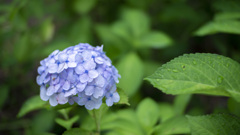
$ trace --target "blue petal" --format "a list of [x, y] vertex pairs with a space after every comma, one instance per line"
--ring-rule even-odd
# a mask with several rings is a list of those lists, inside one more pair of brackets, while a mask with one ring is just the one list
[[61, 93], [57, 95], [57, 100], [59, 104], [64, 104], [68, 102], [68, 97], [66, 97], [65, 98], [64, 93]]
[[56, 64], [49, 64], [48, 67], [48, 72], [51, 73], [56, 73], [58, 69], [58, 65]]
[[98, 72], [95, 70], [90, 70], [88, 73], [89, 77], [94, 79], [95, 78], [98, 76]]
[[90, 110], [94, 109], [95, 105], [95, 103], [94, 102], [90, 100], [91, 101], [86, 102], [85, 107], [86, 109]]
[[65, 68], [66, 64], [64, 63], [60, 63], [62, 64], [59, 64], [57, 69], [57, 73], [61, 73]]
[[64, 91], [65, 90], [69, 90], [70, 88], [70, 82], [66, 80], [63, 86]]
[[56, 95], [52, 95], [49, 99], [49, 102], [51, 106], [56, 106], [58, 103], [56, 97]]
[[76, 85], [78, 92], [82, 92], [85, 88], [87, 84], [88, 83], [79, 83]]
[[103, 64], [104, 63], [104, 59], [101, 57], [96, 57], [95, 60], [95, 62], [99, 64]]
[[91, 54], [89, 51], [84, 51], [82, 54], [82, 56], [84, 60], [85, 61], [89, 61], [90, 60], [92, 55]]
[[38, 74], [42, 74], [45, 69], [46, 69], [45, 66], [41, 66], [39, 67], [38, 68]]
[[88, 81], [89, 79], [89, 77], [86, 73], [81, 75], [80, 76], [79, 78], [82, 83], [84, 83]]
[[67, 66], [73, 68], [77, 66], [77, 63], [75, 62], [69, 62]]
[[103, 96], [104, 90], [103, 92], [103, 88], [98, 87], [96, 88], [95, 89], [93, 95], [95, 98], [99, 98], [99, 97]]
[[91, 96], [94, 92], [94, 87], [92, 86], [87, 86], [85, 89], [85, 94], [89, 96]]
[[60, 53], [58, 56], [58, 60], [61, 62], [65, 62], [67, 60], [68, 56], [68, 55], [64, 53]]
[[97, 86], [102, 87], [105, 85], [105, 80], [100, 74], [95, 80]]
[[60, 84], [56, 84], [54, 87], [54, 93], [55, 93], [60, 89], [61, 85]]
[[113, 101], [112, 98], [107, 98], [106, 101], [107, 106], [112, 106], [113, 105]]
[[46, 90], [45, 86], [41, 86], [40, 89], [40, 97], [43, 101], [47, 101], [49, 98], [50, 97], [46, 95]]
[[85, 70], [83, 67], [84, 66], [79, 65], [75, 68], [75, 72], [78, 74], [83, 74]]
[[67, 97], [71, 96], [72, 95], [76, 95], [77, 93], [77, 92], [76, 88], [74, 88], [70, 90], [66, 92], [65, 92], [64, 96]]
[[96, 63], [92, 60], [88, 60], [90, 61], [86, 61], [83, 65], [83, 67], [87, 70], [94, 69], [96, 67]]
[[74, 103], [73, 97], [69, 97], [68, 101], [70, 105], [73, 105]]
[[119, 94], [116, 92], [113, 93], [113, 97], [112, 97], [114, 102], [119, 102], [120, 98]]
[[55, 90], [53, 85], [52, 85], [48, 87], [46, 95], [48, 96], [52, 96], [53, 95]]

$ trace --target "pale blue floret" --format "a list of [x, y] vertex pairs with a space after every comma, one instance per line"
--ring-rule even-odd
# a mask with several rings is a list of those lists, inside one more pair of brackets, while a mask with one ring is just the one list
[[73, 46], [67, 48], [62, 51], [57, 50], [52, 53], [45, 59], [40, 62], [41, 65], [38, 68], [38, 75], [36, 80], [38, 85], [40, 85], [40, 96], [42, 100], [47, 101], [49, 100], [50, 106], [55, 106], [59, 104], [64, 104], [68, 103], [72, 105], [75, 102], [89, 110], [97, 109], [101, 106], [103, 97], [107, 98], [106, 99], [106, 105], [111, 106], [119, 101], [120, 97], [116, 90], [116, 82], [117, 84], [120, 77], [116, 68], [111, 64], [111, 60], [107, 57], [103, 51], [103, 46], [99, 47], [93, 47], [86, 43], [80, 43], [79, 45]]

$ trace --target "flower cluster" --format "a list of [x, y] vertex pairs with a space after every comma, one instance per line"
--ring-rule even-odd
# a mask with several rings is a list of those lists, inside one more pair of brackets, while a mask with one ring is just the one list
[[49, 100], [50, 106], [55, 106], [59, 104], [63, 104], [67, 103], [72, 104], [75, 102], [80, 105], [84, 105], [88, 110], [97, 109], [101, 106], [103, 97], [107, 98], [106, 99], [106, 104], [110, 106], [119, 101], [120, 97], [116, 90], [116, 82], [117, 84], [120, 77], [116, 68], [111, 64], [111, 60], [107, 57], [103, 51], [103, 46], [99, 47], [93, 47], [86, 43], [81, 43], [77, 45], [69, 47], [62, 51], [56, 50], [52, 53], [46, 58], [40, 62], [41, 66], [38, 67], [38, 71], [37, 82], [40, 87], [40, 95], [41, 99], [45, 101]]

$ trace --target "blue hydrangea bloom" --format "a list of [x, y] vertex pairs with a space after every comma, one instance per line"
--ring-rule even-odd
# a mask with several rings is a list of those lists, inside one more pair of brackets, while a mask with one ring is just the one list
[[100, 107], [104, 98], [108, 106], [112, 106], [115, 102], [116, 103], [120, 100], [120, 96], [116, 90], [116, 85], [119, 81], [120, 76], [117, 69], [111, 64], [111, 60], [107, 57], [103, 51], [103, 46], [92, 47], [92, 46], [86, 43], [81, 43], [77, 45], [69, 47], [62, 51], [56, 50], [52, 53], [46, 58], [40, 62], [40, 66], [38, 67], [38, 71], [37, 82], [40, 87], [40, 95], [41, 99], [45, 101], [49, 101], [51, 106], [55, 106], [59, 104], [64, 104], [68, 103], [72, 105], [75, 102], [89, 110], [96, 109]]

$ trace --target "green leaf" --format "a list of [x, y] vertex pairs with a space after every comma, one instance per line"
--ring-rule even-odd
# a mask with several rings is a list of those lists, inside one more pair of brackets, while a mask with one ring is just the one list
[[240, 116], [240, 103], [233, 99], [234, 98], [230, 98], [229, 97], [227, 106], [230, 113], [235, 115]]
[[109, 46], [112, 48], [114, 47], [113, 51], [106, 51], [109, 53], [107, 54], [112, 53], [117, 53], [115, 52], [119, 50], [123, 51], [121, 50], [126, 50], [126, 46], [127, 48], [129, 47], [125, 45], [125, 42], [118, 36], [120, 35], [116, 35], [109, 26], [105, 25], [97, 25], [96, 28], [97, 33], [100, 38], [104, 44], [104, 45]]
[[135, 37], [139, 37], [143, 34], [149, 31], [150, 27], [150, 20], [148, 16], [142, 11], [140, 10], [124, 8], [122, 11], [122, 15], [121, 16], [123, 20], [127, 23], [128, 23], [130, 30], [131, 34]]
[[73, 25], [69, 27], [69, 33], [67, 34], [68, 38], [73, 44], [84, 43], [86, 42], [87, 43], [91, 42], [92, 35], [91, 30], [92, 23], [90, 18], [88, 17], [82, 17], [81, 19], [76, 21]]
[[72, 45], [68, 42], [64, 40], [60, 39], [58, 40], [56, 40], [54, 41], [43, 49], [43, 51], [41, 51], [42, 58], [44, 56], [45, 57], [52, 53], [53, 51], [58, 49], [61, 50], [62, 50]]
[[125, 104], [129, 106], [130, 106], [128, 99], [128, 97], [125, 92], [125, 91], [120, 88], [117, 88], [117, 91], [120, 97], [120, 101], [116, 104]]
[[52, 39], [54, 33], [55, 25], [53, 23], [52, 18], [47, 18], [49, 19], [44, 20], [41, 26], [41, 34], [40, 32], [42, 39], [42, 40], [47, 42]]
[[32, 130], [34, 135], [37, 133], [46, 132], [53, 128], [55, 122], [54, 121], [54, 120], [56, 116], [56, 112], [54, 111], [45, 110], [41, 110], [41, 111], [34, 115], [36, 117], [33, 117], [31, 125]]
[[215, 15], [214, 20], [218, 21], [223, 20], [235, 19], [239, 19], [240, 17], [240, 12], [221, 12], [223, 13], [219, 13]]
[[232, 115], [226, 114], [211, 114], [213, 115], [197, 116], [187, 116], [190, 126], [192, 135], [198, 135], [202, 134], [213, 135], [236, 135], [240, 134], [240, 120], [239, 118]]
[[116, 67], [117, 67], [118, 70], [120, 75], [121, 75], [121, 79], [119, 80], [119, 84], [118, 86], [123, 89], [124, 89], [126, 93], [130, 96], [131, 96], [137, 91], [140, 86], [142, 82], [143, 74], [143, 65], [141, 60], [136, 53], [133, 52], [128, 54], [120, 60]]
[[155, 129], [153, 131], [154, 134], [160, 135], [164, 135], [181, 134], [189, 134], [190, 132], [190, 128], [186, 117], [184, 116], [176, 116], [178, 117], [174, 117], [170, 119], [169, 119], [166, 121], [155, 127]]
[[183, 115], [186, 108], [191, 98], [191, 94], [186, 94], [182, 95], [179, 95], [175, 97], [174, 102], [174, 111], [176, 115]]
[[158, 68], [159, 67], [163, 64], [158, 63], [160, 62], [150, 61], [144, 61], [144, 65], [143, 63], [144, 67], [144, 75], [145, 77], [149, 75], [154, 73], [154, 70], [155, 72]]
[[148, 131], [155, 125], [159, 118], [159, 113], [160, 111], [156, 102], [150, 98], [145, 98], [145, 99], [141, 101], [137, 108], [136, 113], [139, 121], [142, 126], [144, 127], [145, 131]]
[[4, 85], [1, 85], [0, 88], [0, 93], [1, 91], [0, 98], [0, 111], [5, 102], [8, 97], [8, 95], [9, 91], [8, 86]]
[[68, 130], [63, 133], [63, 135], [91, 135], [94, 134], [89, 131], [79, 128], [73, 128], [69, 130]]
[[197, 93], [215, 95], [227, 96], [231, 96], [238, 100], [240, 96], [240, 64], [233, 60], [229, 58], [220, 55], [214, 54], [200, 53], [195, 54], [186, 54], [182, 56], [176, 58], [165, 64], [161, 67], [152, 75], [144, 79], [150, 81], [153, 86], [168, 94], [182, 94]]
[[110, 28], [113, 34], [114, 34], [120, 38], [122, 40], [127, 43], [126, 46], [131, 44], [132, 40], [132, 36], [129, 32], [129, 28], [127, 23], [123, 21], [118, 21], [114, 23], [113, 23], [111, 27]]
[[172, 118], [175, 114], [174, 109], [172, 105], [168, 103], [161, 103], [159, 104], [159, 108], [160, 112], [159, 110], [159, 115], [161, 122], [163, 122], [169, 119], [170, 118]]
[[[136, 114], [133, 110], [129, 109], [124, 109], [126, 110], [121, 110], [116, 113], [116, 115], [109, 115], [111, 116], [110, 120], [106, 120], [108, 116], [107, 114], [106, 116], [103, 124], [103, 128], [106, 129], [116, 130], [121, 133], [124, 134], [128, 133], [129, 134], [139, 135], [143, 135], [143, 132], [141, 126], [139, 124]], [[113, 121], [110, 121], [111, 120]]]
[[157, 31], [153, 31], [155, 32], [151, 32], [146, 34], [141, 37], [136, 45], [137, 48], [150, 48], [148, 47], [157, 48], [164, 48], [169, 46], [172, 42], [171, 38], [164, 33]]
[[72, 125], [79, 119], [79, 116], [77, 115], [75, 116], [70, 119], [66, 120], [58, 118], [55, 119], [56, 123], [57, 123], [68, 130], [71, 129]]
[[27, 59], [28, 55], [27, 55], [29, 51], [29, 44], [30, 46], [29, 39], [30, 37], [28, 33], [25, 33], [21, 35], [17, 42], [15, 42], [14, 49], [14, 54], [16, 59], [21, 62]]
[[45, 101], [41, 100], [39, 95], [35, 96], [34, 96], [30, 98], [26, 101], [25, 102], [21, 108], [18, 114], [17, 113], [17, 117], [21, 117], [30, 112], [34, 110], [41, 109], [39, 108], [44, 108], [44, 106], [46, 103]]
[[95, 5], [97, 1], [98, 0], [74, 0], [74, 2], [72, 4], [73, 8], [77, 13], [84, 14], [88, 13]]
[[195, 32], [195, 35], [199, 36], [203, 36], [211, 34], [220, 33], [225, 33], [236, 34], [240, 34], [240, 21], [234, 20], [223, 20], [219, 21], [209, 22], [210, 23], [206, 24], [200, 28]]

